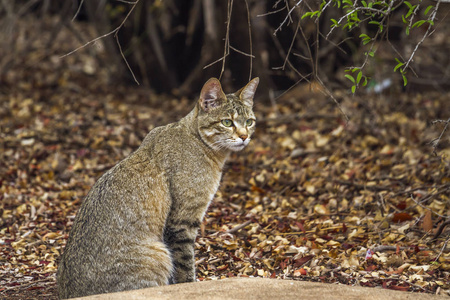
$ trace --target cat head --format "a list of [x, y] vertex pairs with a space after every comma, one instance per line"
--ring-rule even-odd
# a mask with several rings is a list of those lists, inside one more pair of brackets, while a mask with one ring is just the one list
[[211, 78], [206, 82], [201, 91], [198, 103], [199, 108], [198, 121], [198, 127], [199, 133], [204, 142], [216, 151], [223, 150], [239, 151], [249, 144], [251, 137], [254, 132], [256, 119], [252, 109], [254, 95], [259, 82], [259, 78], [254, 78], [245, 86], [236, 92], [231, 94], [225, 95], [219, 81], [215, 78]]

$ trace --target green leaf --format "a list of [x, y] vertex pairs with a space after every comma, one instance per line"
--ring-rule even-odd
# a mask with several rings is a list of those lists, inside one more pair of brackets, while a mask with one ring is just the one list
[[366, 86], [368, 82], [368, 79], [365, 75], [364, 77], [364, 81], [362, 85], [365, 86]]
[[323, 11], [322, 10], [326, 3], [327, 2], [323, 1], [320, 6], [319, 9], [319, 11]]
[[427, 15], [430, 9], [434, 7], [435, 6], [432, 5], [428, 6], [424, 12], [424, 15]]
[[[398, 64], [394, 67], [394, 72], [398, 70], [399, 68], [405, 64], [405, 63], [401, 61], [397, 58], [395, 58], [395, 60]], [[400, 71], [402, 72], [401, 69]]]
[[362, 71], [359, 71], [359, 72], [356, 79], [356, 83], [359, 84], [361, 80], [362, 76]]
[[360, 20], [358, 16], [358, 14], [356, 11], [350, 15], [350, 19], [355, 22], [358, 23], [360, 22]]
[[412, 7], [412, 6], [408, 1], [404, 1], [404, 2], [409, 8], [410, 10]]
[[403, 23], [407, 24], [408, 22], [405, 18], [404, 14], [403, 16], [402, 14], [402, 19]]
[[364, 7], [367, 7], [367, 5], [366, 1], [365, 2], [364, 0], [360, 2], [362, 3]]
[[407, 84], [407, 79], [404, 73], [402, 73], [403, 83], [404, 81], [404, 86], [408, 85]]
[[363, 42], [363, 45], [365, 45], [371, 42], [372, 39], [366, 34], [360, 34], [360, 36], [358, 37], [362, 38]]
[[375, 55], [374, 51], [370, 51], [368, 54], [369, 56], [374, 57], [374, 53]]
[[412, 25], [412, 28], [419, 27], [425, 23], [427, 21], [425, 20], [421, 20], [416, 22]]
[[341, 2], [350, 6], [354, 5], [353, 4], [351, 0], [344, 0]]
[[351, 88], [352, 93], [355, 94], [356, 90], [356, 85], [353, 85]]
[[407, 26], [406, 29], [406, 35], [409, 35], [410, 31], [410, 26]]
[[313, 12], [307, 12], [304, 14], [302, 14], [304, 15], [300, 18], [303, 19], [307, 17], [311, 17], [313, 14]]
[[379, 24], [381, 23], [377, 21], [369, 21], [368, 24], [380, 25]]
[[411, 7], [406, 15], [406, 18], [408, 18], [414, 11], [417, 5], [415, 5]]
[[355, 80], [352, 75], [346, 74], [345, 77], [351, 81], [353, 83], [355, 83]]
[[362, 33], [363, 34], [360, 34], [359, 38], [368, 38], [370, 37], [366, 34]]
[[406, 63], [402, 62], [397, 58], [394, 59], [399, 63], [394, 67], [394, 72], [396, 71]]

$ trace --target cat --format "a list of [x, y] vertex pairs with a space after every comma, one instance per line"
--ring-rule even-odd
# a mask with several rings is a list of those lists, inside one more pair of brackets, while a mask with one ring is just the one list
[[138, 149], [101, 176], [89, 192], [78, 211], [57, 271], [58, 292], [61, 299], [195, 281], [194, 243], [204, 215], [219, 186], [225, 161], [231, 152], [241, 150], [248, 145], [255, 130], [255, 116], [252, 109], [254, 95], [260, 79], [255, 78], [236, 93], [225, 95], [218, 79], [212, 78], [205, 83], [195, 106], [189, 114], [177, 122], [151, 130]]

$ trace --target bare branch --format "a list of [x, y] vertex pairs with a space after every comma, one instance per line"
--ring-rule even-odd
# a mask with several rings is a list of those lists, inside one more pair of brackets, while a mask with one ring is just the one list
[[117, 32], [119, 28], [119, 27], [112, 31], [107, 33], [92, 40], [77, 48], [59, 57], [62, 58], [63, 58], [72, 54], [83, 48], [84, 48], [100, 40]]
[[248, 2], [247, 0], [244, 0], [246, 6], [248, 25], [249, 42], [250, 54], [249, 53], [250, 61], [250, 65], [249, 78], [249, 82], [252, 78], [253, 60], [254, 57], [253, 54], [252, 38], [251, 25], [250, 19], [251, 20], [249, 7]]
[[81, 0], [81, 1], [76, 12], [73, 17], [71, 21], [73, 22], [75, 20], [79, 13], [84, 2], [84, 0]]
[[115, 0], [115, 1], [123, 3], [128, 4], [134, 5], [138, 3], [137, 2], [140, 0], [135, 1], [131, 1], [119, 0]]
[[227, 20], [227, 26], [225, 40], [224, 50], [224, 54], [222, 58], [222, 68], [220, 73], [219, 80], [220, 80], [223, 74], [225, 69], [226, 57], [228, 56], [230, 47], [229, 40], [229, 36], [231, 19], [233, 4], [233, 0], [228, 0]]
[[435, 261], [438, 261], [440, 257], [442, 254], [443, 253], [445, 252], [448, 242], [449, 244], [450, 238], [450, 234], [449, 236], [445, 242], [444, 241], [443, 247], [442, 247], [440, 252], [436, 258]]
[[127, 67], [131, 73], [135, 82], [139, 85], [139, 83], [126, 58], [125, 57], [123, 52], [119, 41], [118, 36], [116, 33], [115, 36], [116, 42], [119, 48], [120, 52], [121, 55], [123, 59], [127, 66]]
[[[285, 59], [282, 68], [282, 70], [284, 70], [288, 59], [292, 49], [294, 43], [296, 39], [297, 34], [300, 27], [300, 24], [301, 20], [299, 20], [292, 40]], [[310, 48], [308, 47], [307, 47], [308, 49]]]
[[[391, 1], [389, 5], [389, 7], [387, 11], [383, 11], [381, 10], [368, 7], [358, 7], [349, 12], [340, 18], [337, 22], [337, 24], [341, 24], [342, 21], [350, 15], [357, 11], [363, 11], [365, 10], [374, 12], [384, 15], [383, 21], [379, 23], [383, 23], [387, 15], [388, 16], [390, 14], [394, 1]], [[326, 38], [327, 40], [329, 36], [334, 30], [338, 26], [334, 26], [334, 28], [333, 26], [327, 35], [326, 34]]]
[[229, 53], [226, 54], [226, 55], [211, 63], [203, 67], [203, 69], [205, 69], [212, 66], [213, 65], [225, 59], [225, 57], [229, 55]]
[[[448, 225], [450, 225], [450, 219], [442, 223], [436, 232], [432, 239], [432, 241], [435, 241], [441, 234], [444, 228]], [[446, 244], [448, 241], [447, 239], [447, 241]]]
[[326, 93], [334, 102], [337, 106], [340, 111], [345, 118], [347, 122], [347, 125], [350, 120], [348, 116], [344, 111], [342, 107], [338, 101], [337, 100], [332, 93], [325, 85], [318, 76], [316, 78], [319, 83], [323, 88]]
[[290, 16], [294, 9], [298, 7], [301, 3], [304, 0], [300, 0], [288, 11], [287, 15], [283, 21], [279, 26], [274, 32], [274, 33], [272, 34], [276, 36], [277, 32], [281, 30], [282, 27], [287, 21], [289, 18], [291, 21], [291, 16]]
[[420, 7], [420, 5], [422, 1], [423, 0], [420, 0], [420, 1], [417, 5], [410, 18], [410, 21], [408, 25], [408, 28], [411, 29], [412, 23]]
[[448, 127], [450, 122], [450, 117], [449, 119], [445, 121], [446, 120], [436, 120], [432, 122], [432, 124], [441, 123], [446, 123], [446, 124], [440, 134], [438, 138], [432, 141], [431, 143], [433, 146], [433, 152], [436, 156], [436, 151], [439, 144], [442, 138]]
[[[118, 33], [128, 19], [134, 9], [139, 2], [139, 0], [136, 0], [130, 10], [127, 14], [123, 20], [120, 25], [113, 30], [88, 42], [81, 46], [59, 57], [63, 58], [72, 54], [83, 48], [84, 48], [98, 41], [99, 40], [114, 34], [114, 36], [119, 47], [120, 53], [133, 77], [137, 84], [139, 84], [124, 55], [118, 39]], [[82, 1], [78, 10], [79, 11], [83, 1]], [[75, 14], [74, 19], [76, 16]]]
[[252, 223], [252, 222], [253, 221], [249, 220], [245, 222], [232, 228], [225, 232], [226, 233], [227, 233], [231, 234], [236, 232]]
[[255, 56], [251, 54], [246, 53], [230, 45], [229, 44], [230, 49], [234, 50], [236, 52], [248, 57], [255, 58]]
[[428, 19], [428, 21], [430, 24], [427, 29], [427, 30], [420, 41], [417, 43], [415, 48], [412, 53], [407, 62], [403, 68], [403, 72], [408, 68], [415, 54], [419, 47], [424, 41], [428, 36], [432, 34], [432, 32], [430, 33], [432, 26], [433, 28], [434, 21], [436, 17], [436, 14], [438, 10], [441, 0], [438, 0], [435, 7], [433, 11]]
[[286, 9], [286, 7], [284, 7], [282, 8], [277, 10], [262, 14], [257, 15], [257, 17], [263, 17], [268, 15], [275, 14], [282, 11]]

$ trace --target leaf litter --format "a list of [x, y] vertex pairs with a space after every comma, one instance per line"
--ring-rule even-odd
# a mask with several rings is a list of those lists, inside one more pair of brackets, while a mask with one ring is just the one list
[[[435, 156], [429, 142], [438, 136], [442, 127], [429, 125], [434, 119], [448, 119], [450, 93], [429, 92], [416, 94], [366, 95], [352, 97], [343, 90], [335, 93], [351, 121], [347, 123], [335, 104], [305, 86], [278, 99], [276, 107], [256, 102], [257, 130], [250, 145], [242, 152], [232, 154], [225, 170], [221, 186], [206, 215], [196, 242], [197, 280], [215, 280], [230, 277], [262, 277], [334, 283], [448, 295], [450, 290], [450, 226], [446, 226], [450, 215], [450, 155], [448, 135], [441, 140]], [[15, 64], [2, 79], [0, 100], [0, 295], [14, 299], [35, 298], [56, 299], [55, 273], [77, 210], [95, 180], [116, 163], [137, 148], [150, 128], [178, 120], [191, 109], [194, 100], [157, 96], [145, 89], [110, 83], [101, 66], [92, 65], [92, 54], [83, 52], [63, 60], [54, 59], [56, 54], [75, 48], [67, 34], [61, 34], [48, 50], [51, 54], [42, 61], [46, 36], [29, 50], [27, 58]], [[94, 55], [102, 56], [101, 48]]]

